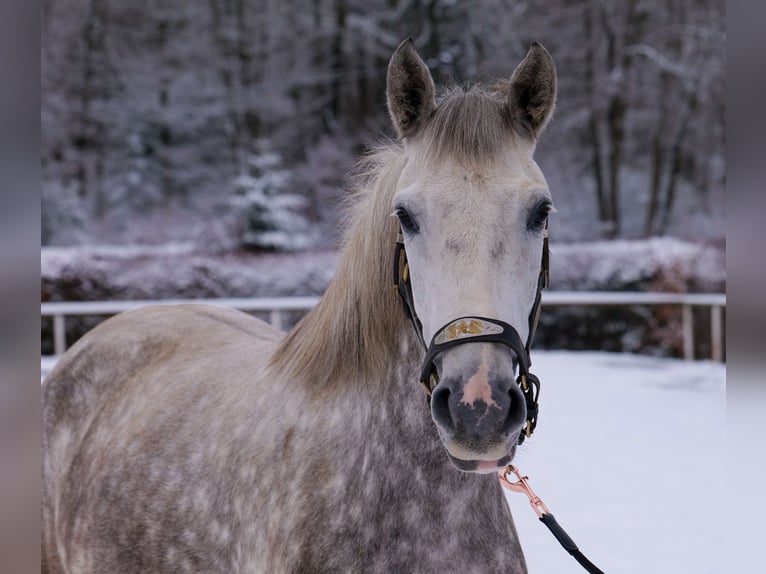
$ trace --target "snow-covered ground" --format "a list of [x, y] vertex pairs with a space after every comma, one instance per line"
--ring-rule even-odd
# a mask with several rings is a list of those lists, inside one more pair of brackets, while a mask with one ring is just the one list
[[[530, 484], [587, 557], [608, 574], [722, 574], [733, 562], [725, 553], [724, 487], [725, 367], [720, 364], [594, 352], [533, 351], [533, 370], [542, 380], [539, 424], [535, 435], [520, 448], [514, 463], [530, 478]], [[525, 495], [507, 493], [532, 574], [560, 574], [584, 572], [536, 518]]]
[[[688, 362], [631, 355], [585, 352], [533, 351], [533, 369], [542, 381], [539, 424], [536, 433], [519, 451], [514, 462], [530, 479], [530, 484], [586, 556], [608, 574], [721, 574], [733, 563], [725, 551], [726, 520], [722, 517], [725, 476], [725, 366], [709, 362]], [[507, 493], [531, 573], [576, 573], [585, 571], [564, 551], [537, 518], [523, 494]]]

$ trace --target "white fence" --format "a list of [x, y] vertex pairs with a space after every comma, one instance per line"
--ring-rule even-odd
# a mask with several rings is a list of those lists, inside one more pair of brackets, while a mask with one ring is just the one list
[[[682, 321], [684, 357], [689, 360], [694, 359], [694, 329], [692, 307], [709, 307], [711, 315], [711, 359], [721, 361], [723, 357], [723, 310], [726, 305], [726, 294], [657, 293], [653, 292], [588, 292], [548, 291], [543, 293], [543, 307], [562, 306], [637, 306], [677, 305], [682, 307]], [[248, 312], [265, 312], [269, 314], [269, 322], [280, 329], [283, 325], [284, 312], [309, 310], [317, 304], [319, 297], [274, 297], [270, 298], [241, 298], [183, 299], [41, 303], [41, 316], [53, 318], [54, 354], [59, 357], [66, 349], [65, 323], [67, 316], [88, 316], [111, 315], [144, 306], [198, 303], [229, 307]]]

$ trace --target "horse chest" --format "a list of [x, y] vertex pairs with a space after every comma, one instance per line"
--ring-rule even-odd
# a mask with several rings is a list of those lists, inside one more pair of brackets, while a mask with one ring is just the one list
[[[503, 507], [504, 502], [493, 497], [491, 503], [483, 501], [478, 488], [451, 489], [436, 487], [427, 492], [404, 482], [368, 489], [365, 496], [355, 496], [350, 492], [344, 500], [314, 500], [307, 520], [297, 525], [292, 539], [301, 541], [294, 550], [290, 571], [342, 572], [497, 572], [525, 572], [520, 550], [517, 545], [510, 517]], [[361, 485], [365, 478], [350, 482], [350, 488]]]
[[[431, 424], [424, 403], [414, 404], [389, 402], [399, 408], [366, 413], [357, 405], [339, 405], [340, 412], [348, 413], [342, 425], [334, 427], [330, 423], [341, 419], [329, 413], [324, 414], [328, 427], [320, 440], [306, 440], [307, 448], [302, 453], [291, 452], [303, 462], [288, 475], [273, 478], [286, 492], [280, 503], [271, 509], [269, 523], [262, 535], [265, 551], [257, 556], [277, 570], [315, 572], [391, 572], [396, 571], [525, 572], [522, 554], [517, 542], [510, 514], [494, 477], [464, 475], [450, 466], [435, 436], [424, 431]], [[291, 443], [301, 445], [300, 436], [292, 436]]]

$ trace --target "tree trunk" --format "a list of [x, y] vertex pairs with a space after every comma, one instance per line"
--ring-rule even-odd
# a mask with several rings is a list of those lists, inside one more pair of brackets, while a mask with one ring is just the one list
[[109, 80], [106, 46], [109, 6], [107, 0], [95, 0], [89, 3], [81, 29], [82, 69], [78, 116], [78, 129], [75, 136], [75, 146], [79, 148], [77, 156], [76, 179], [80, 197], [87, 198], [92, 202], [96, 215], [103, 215], [106, 205], [106, 201], [97, 188], [97, 183], [104, 172], [104, 157], [106, 153], [103, 130], [104, 126], [93, 113], [93, 103], [100, 98], [106, 98], [109, 94], [104, 88]]
[[660, 231], [665, 234], [668, 229], [670, 220], [676, 197], [677, 184], [680, 176], [683, 147], [683, 141], [690, 121], [696, 109], [698, 101], [696, 87], [687, 91], [688, 96], [686, 110], [671, 147], [671, 152], [669, 160], [669, 169], [664, 196], [664, 200], [660, 225]]
[[243, 167], [242, 158], [242, 132], [240, 116], [237, 103], [235, 84], [239, 76], [233, 72], [234, 65], [232, 62], [229, 47], [229, 39], [225, 34], [227, 14], [218, 7], [218, 0], [210, 0], [212, 32], [214, 45], [218, 48], [220, 65], [219, 72], [224, 89], [224, 93], [226, 104], [226, 113], [229, 123], [229, 148], [231, 160], [238, 173]]
[[341, 76], [344, 66], [344, 60], [343, 47], [346, 30], [346, 21], [347, 15], [346, 0], [336, 0], [335, 7], [335, 25], [334, 36], [331, 49], [331, 72], [332, 78], [330, 86], [331, 100], [330, 108], [332, 112], [332, 124], [337, 125], [341, 116], [342, 100], [342, 81]]
[[649, 185], [649, 197], [644, 228], [644, 234], [647, 238], [652, 236], [658, 209], [661, 181], [663, 156], [660, 127], [663, 122], [659, 122], [660, 124], [652, 139], [650, 161], [651, 169], [651, 173]]
[[588, 96], [588, 115], [587, 130], [590, 146], [590, 169], [593, 177], [598, 211], [599, 224], [603, 230], [608, 219], [608, 212], [607, 199], [604, 188], [602, 157], [602, 144], [599, 131], [596, 102], [597, 98], [594, 82], [595, 55], [593, 49], [593, 28], [591, 20], [594, 16], [594, 9], [591, 4], [584, 13], [585, 45], [585, 76], [584, 80]]
[[608, 157], [608, 172], [609, 210], [608, 219], [610, 226], [607, 231], [608, 238], [614, 238], [619, 235], [621, 224], [620, 201], [620, 172], [622, 161], [622, 153], [624, 137], [624, 122], [626, 107], [623, 97], [617, 92], [610, 101], [607, 117], [610, 146]]

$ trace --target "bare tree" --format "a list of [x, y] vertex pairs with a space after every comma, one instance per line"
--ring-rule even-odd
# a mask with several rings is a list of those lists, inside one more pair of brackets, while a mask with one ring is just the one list
[[[249, 170], [260, 149], [270, 148], [284, 159], [284, 168], [304, 175], [294, 184], [314, 202], [313, 212], [327, 214], [305, 168], [324, 154], [342, 171], [339, 153], [354, 154], [372, 134], [390, 134], [383, 98], [387, 60], [395, 46], [408, 35], [414, 38], [439, 82], [470, 83], [509, 74], [532, 40], [542, 41], [555, 56], [559, 70], [561, 100], [551, 135], [542, 142], [549, 177], [590, 193], [592, 208], [574, 236], [595, 228], [602, 237], [662, 233], [674, 229], [682, 209], [693, 203], [717, 208], [723, 183], [725, 29], [723, 0], [478, 0], [472, 3], [443, 0], [211, 0], [204, 3], [169, 0], [46, 0], [43, 5], [42, 85], [43, 177], [50, 190], [75, 188], [92, 211], [85, 217], [68, 219], [90, 227], [94, 238], [113, 240], [128, 232], [162, 239], [178, 233], [193, 238], [221, 207], [221, 196], [233, 180]], [[186, 210], [163, 225], [141, 224], [147, 212]], [[566, 190], [559, 200], [583, 202], [583, 193]], [[129, 213], [140, 213], [128, 227]]]

